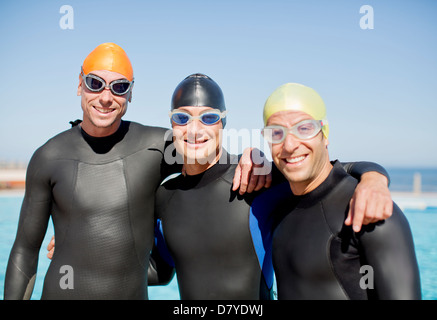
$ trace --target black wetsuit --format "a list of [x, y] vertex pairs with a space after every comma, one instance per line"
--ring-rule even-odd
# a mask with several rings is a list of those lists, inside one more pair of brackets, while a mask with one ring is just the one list
[[[316, 189], [304, 196], [292, 196], [291, 191], [287, 200], [282, 202], [274, 212], [276, 229], [273, 238], [273, 258], [279, 299], [421, 299], [419, 274], [411, 232], [407, 220], [395, 203], [392, 217], [379, 223], [363, 226], [362, 231], [356, 234], [351, 228], [344, 225], [350, 199], [354, 192], [357, 181], [346, 173], [336, 161], [329, 177]], [[275, 194], [289, 188], [288, 182], [267, 192]], [[371, 266], [373, 273], [366, 269], [360, 270], [361, 266]], [[375, 289], [367, 288], [373, 284]]]
[[[154, 220], [154, 199], [156, 190], [166, 173], [162, 173], [160, 169], [163, 164], [164, 136], [166, 129], [145, 126], [132, 122], [122, 121], [119, 131], [109, 137], [97, 138], [89, 136], [78, 126], [57, 135], [36, 151], [32, 158], [27, 171], [26, 191], [21, 211], [16, 239], [10, 257], [5, 280], [5, 299], [23, 299], [33, 287], [32, 282], [36, 272], [39, 251], [51, 215], [54, 223], [56, 241], [56, 250], [45, 278], [42, 299], [147, 299], [147, 271], [149, 264], [149, 253], [153, 244]], [[73, 272], [73, 288], [60, 287], [61, 278], [67, 275], [62, 266], [69, 266]]]
[[[267, 285], [261, 271], [262, 262], [258, 256], [252, 240], [252, 230], [249, 226], [250, 214], [250, 194], [243, 197], [239, 196], [237, 192], [232, 192], [231, 187], [236, 164], [231, 164], [231, 156], [224, 151], [219, 163], [199, 175], [189, 176], [180, 175], [168, 181], [158, 189], [156, 201], [156, 213], [162, 224], [162, 228], [166, 243], [174, 261], [177, 275], [181, 299], [257, 299], [270, 297], [270, 291], [271, 285]], [[238, 162], [235, 156], [232, 163]]]
[[[271, 259], [271, 220], [269, 214], [273, 204], [289, 194], [289, 190], [264, 195], [262, 192], [241, 196], [231, 190], [232, 181], [236, 165], [229, 162], [236, 157], [224, 152], [218, 163], [199, 175], [189, 176], [179, 176], [166, 182], [157, 190], [156, 213], [159, 219], [156, 232], [158, 246], [162, 256], [176, 269], [181, 299], [268, 299], [272, 298], [273, 269]], [[355, 165], [345, 164], [349, 169], [360, 175], [367, 171], [375, 170], [387, 175], [384, 169], [375, 164], [362, 162]]]

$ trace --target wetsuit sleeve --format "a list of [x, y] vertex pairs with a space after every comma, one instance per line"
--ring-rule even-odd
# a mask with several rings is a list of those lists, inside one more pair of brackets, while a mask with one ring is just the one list
[[172, 279], [175, 273], [174, 263], [172, 258], [165, 243], [160, 219], [158, 219], [155, 226], [155, 242], [152, 250], [150, 259], [149, 263], [148, 276], [148, 285], [165, 285], [169, 283]]
[[50, 215], [51, 203], [51, 187], [44, 170], [48, 165], [38, 149], [32, 158], [27, 169], [26, 182], [26, 190], [20, 214], [16, 238], [9, 259], [6, 274], [4, 296], [5, 299], [30, 299], [34, 284], [37, 268], [39, 251], [46, 232]]
[[376, 163], [364, 161], [359, 161], [361, 162], [351, 162], [341, 163], [345, 171], [356, 179], [361, 180], [361, 176], [365, 173], [370, 172], [377, 172], [385, 176], [388, 180], [388, 185], [390, 185], [390, 178], [388, 173], [385, 169], [385, 168], [380, 165]]
[[365, 263], [373, 269], [374, 283], [374, 289], [368, 289], [369, 296], [375, 295], [376, 299], [421, 299], [421, 294], [419, 270], [415, 253], [412, 234], [407, 219], [395, 203], [392, 217], [384, 221], [364, 227], [364, 230], [358, 234], [365, 258]]
[[151, 253], [149, 264], [148, 275], [148, 285], [152, 286], [157, 285], [166, 285], [171, 282], [175, 274], [175, 270], [174, 266], [169, 265], [167, 261], [160, 255], [159, 250], [156, 245], [155, 245]]
[[161, 175], [161, 182], [170, 175], [174, 173], [182, 172], [183, 157], [177, 153], [175, 148], [171, 139], [171, 134], [170, 138], [166, 138], [162, 152], [163, 154], [160, 171]]
[[149, 262], [148, 277], [148, 285], [164, 285], [169, 283], [172, 279], [175, 273], [174, 263], [165, 241], [161, 217], [164, 213], [166, 205], [168, 202], [169, 195], [165, 192], [165, 188], [161, 186], [157, 191], [155, 195], [155, 209], [154, 243]]

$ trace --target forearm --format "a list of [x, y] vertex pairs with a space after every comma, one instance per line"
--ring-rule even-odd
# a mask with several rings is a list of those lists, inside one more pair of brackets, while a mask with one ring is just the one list
[[32, 293], [35, 281], [38, 259], [38, 254], [39, 250], [23, 250], [23, 248], [17, 248], [14, 244], [9, 260], [6, 273], [4, 292], [4, 300], [29, 300]]
[[159, 254], [152, 254], [149, 262], [148, 275], [148, 285], [152, 286], [157, 285], [167, 285], [172, 279], [175, 273], [175, 268], [167, 264], [164, 260], [159, 257]]
[[341, 163], [346, 172], [348, 173], [355, 178], [359, 180], [361, 180], [362, 175], [369, 172], [376, 172], [386, 177], [387, 179], [387, 185], [391, 184], [390, 183], [390, 178], [388, 173], [385, 169], [385, 168], [378, 164], [373, 162], [361, 161], [357, 162], [349, 162]]
[[20, 221], [18, 227], [17, 235], [10, 255], [5, 280], [5, 299], [29, 299], [32, 292], [34, 280], [37, 268], [39, 251], [47, 228], [49, 216], [49, 202], [44, 202], [32, 205], [25, 197], [20, 216]]
[[161, 220], [157, 219], [155, 227], [155, 241], [150, 257], [149, 261], [148, 276], [148, 285], [165, 285], [169, 283], [172, 279], [175, 273], [174, 263], [169, 251], [166, 245], [165, 240], [163, 234]]

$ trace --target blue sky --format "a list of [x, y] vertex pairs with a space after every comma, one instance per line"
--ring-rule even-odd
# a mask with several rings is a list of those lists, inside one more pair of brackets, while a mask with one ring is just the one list
[[[82, 117], [79, 98], [76, 94], [80, 66], [88, 53], [102, 42], [115, 42], [124, 48], [133, 63], [135, 78], [133, 99], [124, 118], [148, 125], [169, 127], [168, 112], [172, 93], [177, 84], [190, 73], [201, 72], [210, 75], [223, 89], [228, 110], [227, 128], [254, 130], [262, 127], [262, 110], [265, 100], [275, 88], [286, 82], [298, 82], [314, 88], [323, 98], [327, 106], [330, 125], [330, 158], [344, 161], [363, 160], [375, 161], [385, 166], [437, 167], [437, 136], [435, 123], [437, 116], [437, 1], [390, 1], [386, 0], [298, 1], [285, 0], [219, 1], [73, 1], [18, 1], [0, 2], [2, 85], [0, 139], [0, 160], [15, 160], [28, 161], [35, 149], [56, 134], [69, 128], [69, 121]], [[62, 29], [58, 23], [64, 15], [58, 11], [65, 3], [74, 9], [74, 30]], [[374, 13], [374, 29], [360, 29], [360, 20], [363, 16], [359, 9], [364, 5], [372, 6]]]

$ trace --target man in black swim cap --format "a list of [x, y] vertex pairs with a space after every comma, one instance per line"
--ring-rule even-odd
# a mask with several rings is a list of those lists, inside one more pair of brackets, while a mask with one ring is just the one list
[[[183, 155], [185, 164], [191, 163], [197, 165], [193, 166], [184, 165], [184, 168], [188, 174], [195, 174], [206, 170], [217, 162], [221, 155], [222, 151], [222, 130], [226, 123], [226, 109], [223, 94], [221, 89], [212, 79], [205, 75], [201, 74], [194, 74], [187, 77], [177, 86], [172, 97], [170, 117], [173, 129], [174, 141], [174, 145], [179, 154]], [[200, 121], [192, 121], [198, 119]], [[195, 169], [194, 173], [191, 169]]]
[[[226, 152], [221, 143], [221, 132], [225, 124], [226, 110], [222, 90], [211, 78], [203, 74], [194, 74], [185, 78], [176, 88], [172, 97], [170, 117], [172, 124], [175, 148], [184, 158], [185, 175], [180, 175], [169, 180], [159, 187], [156, 197], [156, 214], [159, 218], [156, 230], [159, 250], [170, 266], [175, 266], [181, 299], [272, 299], [273, 272], [270, 256], [271, 250], [270, 218], [266, 209], [261, 207], [272, 207], [277, 199], [263, 198], [261, 192], [241, 196], [232, 189], [235, 156]], [[365, 163], [358, 163], [355, 167], [360, 175], [369, 169], [384, 172], [384, 169], [375, 164]], [[162, 283], [171, 280], [161, 277]]]

